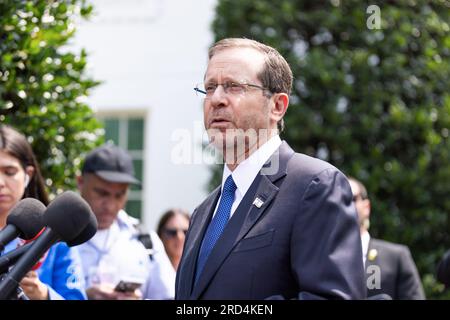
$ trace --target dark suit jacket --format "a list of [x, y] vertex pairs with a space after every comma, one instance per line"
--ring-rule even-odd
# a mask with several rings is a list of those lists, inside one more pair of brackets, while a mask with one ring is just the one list
[[[328, 163], [293, 151], [284, 141], [265, 166], [279, 159], [279, 168], [275, 174], [257, 176], [234, 213], [212, 251], [196, 285], [194, 280], [197, 258], [202, 240], [220, 195], [220, 187], [215, 190], [195, 210], [192, 217], [176, 279], [176, 299], [237, 299], [294, 298], [366, 298], [361, 244], [355, 209], [353, 205], [351, 189], [344, 175]], [[259, 208], [253, 204], [256, 197], [264, 201], [263, 205]]]
[[450, 250], [448, 250], [444, 255], [442, 259], [439, 263], [437, 269], [437, 278], [440, 282], [444, 283], [446, 288], [450, 288]]
[[[366, 262], [367, 292], [368, 297], [383, 293], [389, 295], [394, 299], [412, 300], [413, 299], [425, 299], [425, 297], [420, 278], [415, 264], [412, 258], [410, 251], [406, 246], [376, 239], [370, 239]], [[380, 277], [379, 288], [370, 288], [370, 286], [376, 284], [374, 276], [378, 273], [377, 269], [370, 269], [372, 265], [378, 267]], [[373, 250], [376, 250], [375, 257]]]

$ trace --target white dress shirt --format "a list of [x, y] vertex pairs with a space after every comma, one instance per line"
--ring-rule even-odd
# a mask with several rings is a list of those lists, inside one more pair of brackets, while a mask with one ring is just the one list
[[364, 266], [365, 266], [368, 250], [370, 239], [370, 234], [366, 231], [361, 235], [361, 239], [363, 258], [363, 262]]
[[[268, 140], [246, 159], [237, 166], [234, 171], [230, 170], [227, 165], [224, 165], [222, 180], [222, 191], [225, 182], [229, 175], [231, 174], [237, 187], [235, 194], [234, 201], [231, 210], [230, 218], [240, 203], [256, 177], [258, 173], [270, 157], [280, 146], [282, 142], [278, 134]], [[214, 212], [214, 216], [220, 202], [220, 197]]]

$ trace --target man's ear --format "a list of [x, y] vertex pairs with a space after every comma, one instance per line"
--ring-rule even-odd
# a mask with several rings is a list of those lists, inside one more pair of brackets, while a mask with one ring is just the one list
[[365, 199], [361, 201], [363, 201], [363, 207], [365, 218], [370, 219], [371, 205], [371, 203], [369, 199]]
[[272, 118], [275, 122], [276, 123], [281, 120], [284, 116], [287, 110], [289, 103], [289, 96], [285, 93], [275, 93], [272, 98], [273, 98], [273, 107], [271, 111], [271, 114]]
[[84, 181], [83, 180], [83, 176], [77, 176], [76, 178], [77, 182], [77, 186], [80, 191], [81, 189]]

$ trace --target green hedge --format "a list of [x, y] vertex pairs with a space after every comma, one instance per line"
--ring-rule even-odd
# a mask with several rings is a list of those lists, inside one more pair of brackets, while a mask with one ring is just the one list
[[86, 18], [93, 8], [81, 0], [61, 1], [0, 1], [0, 122], [12, 125], [28, 136], [42, 168], [43, 174], [47, 179], [47, 185], [52, 194], [75, 187], [74, 177], [82, 156], [102, 140], [102, 131], [90, 108], [85, 103], [86, 94], [98, 83], [85, 75], [86, 59], [85, 51], [74, 53], [69, 50], [67, 45], [74, 34], [74, 19]]

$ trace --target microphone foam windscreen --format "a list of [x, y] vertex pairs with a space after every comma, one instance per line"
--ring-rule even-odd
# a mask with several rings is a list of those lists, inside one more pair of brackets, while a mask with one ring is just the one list
[[71, 191], [66, 191], [54, 199], [49, 205], [43, 217], [44, 224], [49, 227], [58, 234], [61, 239], [65, 242], [73, 242], [76, 238], [92, 221], [93, 212], [87, 202], [76, 193]]
[[90, 215], [90, 220], [88, 224], [85, 228], [76, 238], [71, 241], [68, 241], [67, 244], [70, 247], [79, 245], [89, 240], [95, 235], [97, 231], [98, 223], [95, 214]]
[[35, 237], [42, 229], [45, 225], [43, 220], [44, 212], [47, 210], [44, 204], [38, 200], [33, 198], [25, 198], [18, 202], [12, 209], [10, 213], [7, 218], [7, 223], [15, 226], [20, 232], [19, 237], [26, 240], [29, 240]]

